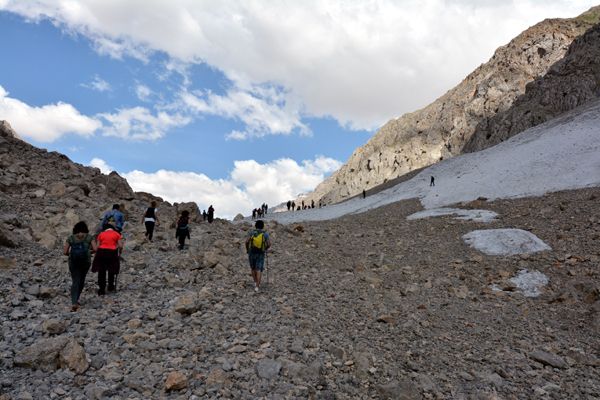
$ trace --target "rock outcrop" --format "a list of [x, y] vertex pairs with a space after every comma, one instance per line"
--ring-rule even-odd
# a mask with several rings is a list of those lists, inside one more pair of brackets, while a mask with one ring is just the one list
[[546, 75], [538, 78], [526, 86], [526, 92], [516, 100], [511, 108], [481, 122], [477, 127], [475, 132], [465, 146], [464, 151], [471, 152], [478, 151], [499, 143], [531, 127], [538, 125], [566, 112], [600, 97], [600, 24], [597, 24], [573, 42], [564, 58], [552, 66]]
[[343, 200], [414, 170], [461, 153], [464, 147], [478, 127], [487, 126], [487, 121], [510, 109], [517, 98], [524, 94], [527, 85], [545, 74], [564, 57], [573, 41], [595, 25], [600, 19], [600, 7], [595, 7], [578, 17], [571, 19], [551, 19], [541, 22], [522, 33], [505, 46], [499, 48], [488, 62], [479, 67], [454, 88], [425, 108], [390, 121], [382, 127], [368, 143], [356, 150], [344, 165], [316, 188], [307, 198], [316, 202], [320, 200], [327, 204]]

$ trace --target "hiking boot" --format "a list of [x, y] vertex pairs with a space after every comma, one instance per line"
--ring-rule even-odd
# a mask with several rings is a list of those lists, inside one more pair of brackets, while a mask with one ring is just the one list
[[259, 287], [257, 286], [255, 286], [254, 290], [257, 294], [259, 291]]
[[103, 289], [99, 289], [97, 293], [99, 296], [102, 296], [106, 294], [106, 293]]
[[116, 290], [115, 286], [108, 286], [107, 291], [110, 292], [115, 292]]
[[80, 305], [78, 304], [74, 304], [73, 306], [72, 304], [71, 311], [74, 312], [75, 312], [79, 310]]

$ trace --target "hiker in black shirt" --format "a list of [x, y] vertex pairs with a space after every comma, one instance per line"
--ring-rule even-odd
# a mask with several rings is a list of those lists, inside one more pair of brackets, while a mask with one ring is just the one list
[[152, 241], [155, 225], [159, 223], [157, 216], [156, 202], [152, 201], [150, 207], [148, 207], [144, 215], [143, 221], [145, 225], [146, 229], [145, 235], [149, 241]]

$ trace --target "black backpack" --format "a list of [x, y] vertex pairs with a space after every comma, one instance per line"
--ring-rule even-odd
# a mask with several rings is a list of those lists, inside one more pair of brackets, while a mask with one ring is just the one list
[[73, 241], [70, 246], [70, 257], [71, 261], [75, 264], [81, 264], [89, 262], [88, 251], [88, 247], [86, 241]]

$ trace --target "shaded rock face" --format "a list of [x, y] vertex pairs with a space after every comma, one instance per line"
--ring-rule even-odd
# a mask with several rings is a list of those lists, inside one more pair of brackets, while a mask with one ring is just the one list
[[525, 94], [519, 97], [510, 109], [480, 123], [475, 132], [464, 148], [464, 152], [472, 152], [481, 150], [499, 143], [529, 128], [545, 122], [563, 113], [600, 97], [600, 24], [593, 27], [573, 42], [564, 58], [551, 67], [547, 74], [539, 78], [527, 85]]
[[[600, 6], [579, 17], [571, 19], [558, 19], [546, 20], [526, 30], [505, 46], [499, 48], [491, 59], [471, 73], [457, 86], [425, 108], [390, 121], [383, 126], [369, 142], [355, 151], [345, 165], [318, 186], [305, 200], [321, 201], [327, 204], [338, 202], [414, 170], [459, 154], [478, 127], [487, 125], [487, 121], [511, 108], [517, 98], [525, 93], [527, 84], [544, 75], [564, 57], [573, 41], [597, 23], [600, 17]], [[580, 95], [581, 101], [589, 96]], [[583, 87], [585, 83], [580, 82], [577, 87]], [[572, 78], [578, 80], [573, 73]]]

